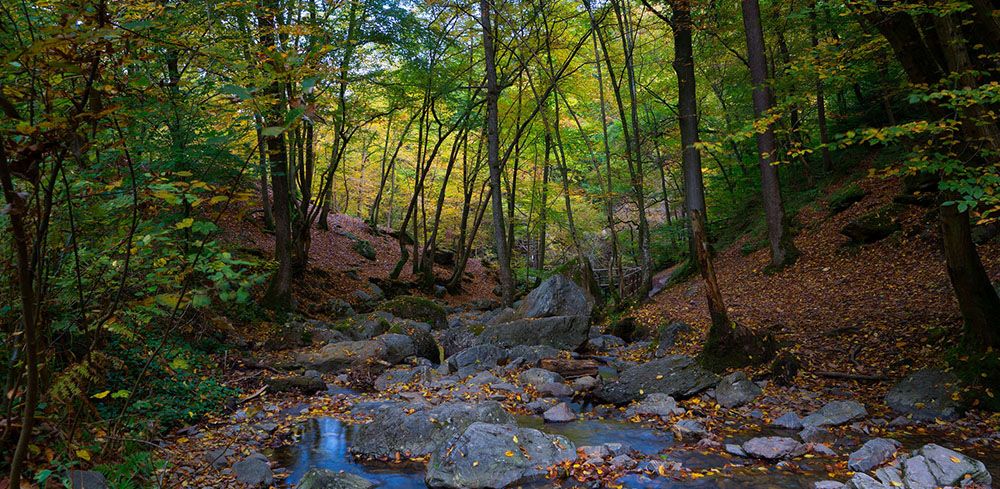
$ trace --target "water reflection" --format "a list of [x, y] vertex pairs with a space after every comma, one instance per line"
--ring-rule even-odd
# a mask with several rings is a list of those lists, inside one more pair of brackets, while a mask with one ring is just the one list
[[413, 488], [425, 488], [423, 468], [419, 467], [367, 465], [356, 462], [347, 450], [355, 430], [335, 418], [314, 418], [303, 423], [297, 443], [281, 449], [275, 453], [276, 462], [291, 473], [286, 482], [293, 487], [311, 468], [320, 468], [357, 474], [370, 480], [380, 483], [380, 487], [386, 487], [406, 489]]

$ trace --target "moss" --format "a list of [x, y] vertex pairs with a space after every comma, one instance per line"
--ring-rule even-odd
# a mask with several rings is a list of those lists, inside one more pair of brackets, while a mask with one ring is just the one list
[[427, 323], [436, 329], [441, 329], [445, 327], [447, 323], [447, 315], [444, 308], [431, 300], [419, 297], [411, 296], [401, 296], [380, 305], [379, 309], [390, 313], [397, 317]]
[[468, 326], [468, 330], [477, 336], [481, 335], [485, 329], [485, 325], [481, 323], [474, 323]]
[[[401, 324], [397, 323], [388, 327], [388, 331], [389, 333], [398, 334], [405, 334], [405, 333]], [[384, 321], [383, 319], [380, 323]]]
[[373, 246], [369, 241], [361, 239], [355, 239], [353, 246], [354, 251], [366, 259], [374, 261], [376, 258], [376, 252]]
[[833, 214], [841, 212], [847, 209], [855, 203], [861, 201], [866, 194], [864, 190], [855, 183], [851, 183], [842, 187], [830, 195], [827, 199], [828, 207]]

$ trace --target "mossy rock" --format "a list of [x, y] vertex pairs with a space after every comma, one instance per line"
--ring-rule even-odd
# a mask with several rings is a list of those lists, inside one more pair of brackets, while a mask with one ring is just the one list
[[404, 295], [395, 298], [382, 304], [379, 309], [390, 313], [397, 317], [426, 323], [431, 325], [433, 329], [445, 329], [447, 326], [447, 314], [444, 308], [431, 300], [419, 297]]
[[398, 328], [401, 334], [410, 337], [414, 345], [416, 356], [421, 357], [436, 363], [440, 363], [441, 359], [440, 349], [437, 342], [434, 337], [429, 331], [416, 327], [411, 324], [405, 324], [395, 323], [392, 328]]
[[369, 241], [361, 239], [355, 239], [353, 246], [353, 250], [363, 257], [367, 259], [372, 261], [376, 260], [376, 252], [373, 245]]
[[866, 194], [864, 190], [856, 184], [852, 183], [841, 188], [830, 195], [827, 200], [829, 210], [832, 214], [836, 214], [848, 209], [855, 203], [861, 201]]
[[870, 244], [881, 240], [900, 230], [898, 219], [902, 209], [899, 204], [890, 204], [868, 213], [850, 222], [840, 232], [849, 238], [853, 244]]

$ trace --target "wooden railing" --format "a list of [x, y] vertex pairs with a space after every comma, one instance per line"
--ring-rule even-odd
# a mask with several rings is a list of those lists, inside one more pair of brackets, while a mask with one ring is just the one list
[[[630, 299], [635, 297], [640, 291], [642, 284], [642, 269], [638, 267], [627, 267], [622, 269], [622, 274], [621, 281], [622, 285], [623, 299]], [[616, 270], [604, 268], [593, 270], [597, 282], [605, 294], [613, 293], [617, 293], [619, 278]]]

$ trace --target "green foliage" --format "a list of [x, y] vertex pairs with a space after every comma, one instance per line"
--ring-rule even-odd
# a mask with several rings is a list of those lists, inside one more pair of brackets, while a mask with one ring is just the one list
[[153, 452], [144, 450], [139, 446], [129, 442], [124, 451], [125, 455], [123, 460], [114, 464], [106, 464], [98, 465], [95, 469], [105, 475], [110, 488], [117, 489], [140, 489], [155, 484], [158, 472], [167, 468], [169, 464], [164, 460], [157, 458]]
[[860, 201], [865, 195], [865, 191], [859, 187], [855, 182], [842, 187], [830, 195], [827, 199], [828, 206], [832, 213], [837, 213], [845, 210], [855, 203]]
[[447, 314], [444, 308], [431, 300], [420, 297], [412, 296], [399, 296], [380, 305], [378, 309], [391, 313], [397, 317], [426, 323], [438, 328], [443, 324], [447, 324]]
[[678, 219], [669, 224], [665, 223], [655, 226], [651, 230], [651, 252], [656, 269], [666, 269], [686, 259], [688, 255], [686, 222]]

